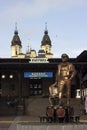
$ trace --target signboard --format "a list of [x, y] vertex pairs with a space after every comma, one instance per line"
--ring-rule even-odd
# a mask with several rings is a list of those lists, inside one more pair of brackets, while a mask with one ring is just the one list
[[30, 58], [29, 64], [30, 63], [49, 63], [48, 59], [46, 58]]
[[44, 78], [42, 77], [46, 78], [50, 78], [53, 77], [53, 73], [51, 72], [24, 72], [24, 77], [27, 78]]

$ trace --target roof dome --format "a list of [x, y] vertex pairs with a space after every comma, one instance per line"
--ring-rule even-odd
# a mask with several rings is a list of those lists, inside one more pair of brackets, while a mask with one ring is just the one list
[[45, 51], [41, 49], [37, 52], [39, 53], [43, 53], [41, 54], [45, 53]]
[[13, 40], [12, 38], [11, 46], [16, 45], [22, 46], [21, 43], [20, 37], [18, 35], [18, 31], [16, 29], [14, 32]]
[[51, 47], [51, 42], [50, 38], [48, 34], [48, 32], [49, 31], [45, 30], [44, 35], [42, 40], [41, 45], [50, 45]]

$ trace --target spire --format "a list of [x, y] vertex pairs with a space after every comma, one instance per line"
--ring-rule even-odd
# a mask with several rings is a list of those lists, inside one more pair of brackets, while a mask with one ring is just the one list
[[18, 32], [17, 27], [17, 21], [15, 24], [15, 30], [14, 34], [16, 34], [17, 36]]
[[26, 50], [26, 53], [30, 53], [31, 48], [30, 47], [29, 43]]
[[15, 29], [13, 38], [11, 43], [12, 47], [13, 45], [17, 45], [22, 46], [21, 43], [20, 36], [19, 38], [17, 27], [17, 23], [15, 23]]
[[47, 25], [47, 21], [45, 24], [45, 28], [44, 35], [41, 42], [41, 46], [46, 45], [50, 45], [51, 47], [51, 42], [50, 38], [48, 34]]
[[47, 34], [48, 34], [47, 25], [47, 21], [45, 24], [45, 29], [44, 33]]

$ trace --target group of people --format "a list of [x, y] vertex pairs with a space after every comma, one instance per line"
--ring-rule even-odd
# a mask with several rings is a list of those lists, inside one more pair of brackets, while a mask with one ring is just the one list
[[62, 62], [58, 65], [57, 76], [56, 74], [56, 79], [55, 83], [50, 86], [49, 87], [49, 94], [50, 92], [49, 101], [51, 106], [55, 105], [54, 104], [54, 101], [55, 99], [58, 100], [58, 105], [61, 106], [62, 102], [63, 92], [66, 87], [66, 97], [67, 105], [71, 104], [70, 103], [71, 86], [72, 81], [76, 74], [76, 71], [74, 65], [71, 63], [69, 63], [69, 57], [68, 55], [64, 53], [65, 54], [62, 54], [61, 58]]

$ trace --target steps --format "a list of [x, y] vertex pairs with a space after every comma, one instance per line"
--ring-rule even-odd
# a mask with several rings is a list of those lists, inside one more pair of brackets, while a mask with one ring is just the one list
[[70, 104], [74, 109], [74, 114], [77, 115], [82, 115], [83, 113], [84, 106], [81, 102], [81, 99], [79, 99], [73, 98], [72, 100], [71, 98], [71, 103]]
[[[27, 99], [25, 99], [25, 114], [30, 116], [37, 117], [43, 115], [47, 114], [46, 113], [46, 110], [47, 106], [51, 105], [49, 104], [49, 100], [48, 98], [38, 97], [31, 97]], [[14, 107], [9, 106], [11, 107], [9, 107], [7, 106], [6, 101], [3, 97], [3, 99], [0, 99], [0, 116], [6, 115], [4, 116], [12, 115], [16, 115], [16, 108]], [[74, 115], [83, 115], [83, 112], [84, 106], [81, 102], [81, 99], [71, 98], [70, 105], [71, 106], [74, 108]], [[65, 98], [64, 100], [66, 100]]]
[[26, 114], [32, 116], [36, 116], [45, 115], [46, 113], [46, 107], [49, 106], [49, 102], [47, 98], [44, 98], [35, 97], [27, 99], [27, 103]]
[[[31, 116], [35, 116], [44, 115], [46, 114], [46, 107], [50, 105], [49, 102], [48, 98], [34, 97], [30, 97], [32, 98], [27, 99], [26, 114]], [[81, 112], [83, 109], [83, 104], [81, 104], [81, 99], [72, 98], [70, 102], [70, 107], [71, 105], [74, 109], [74, 114], [76, 115], [80, 115], [83, 113]], [[64, 100], [66, 100], [65, 98]]]

